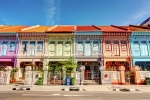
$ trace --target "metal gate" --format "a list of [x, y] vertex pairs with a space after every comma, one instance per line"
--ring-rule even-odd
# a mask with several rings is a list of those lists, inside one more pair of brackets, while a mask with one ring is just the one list
[[59, 84], [59, 85], [63, 84], [63, 73], [61, 72], [49, 72], [48, 75], [48, 84]]
[[85, 79], [84, 84], [94, 84], [97, 85], [95, 84], [100, 84], [100, 73], [98, 72], [85, 72], [84, 75]]

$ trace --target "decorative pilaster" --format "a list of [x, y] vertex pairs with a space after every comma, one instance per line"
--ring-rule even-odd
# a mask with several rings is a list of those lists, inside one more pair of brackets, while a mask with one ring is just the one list
[[6, 72], [6, 76], [7, 76], [6, 80], [6, 84], [9, 84], [10, 82], [10, 75], [12, 68], [9, 66], [8, 66], [5, 68]]
[[34, 53], [35, 57], [37, 53], [37, 47], [38, 41], [35, 41], [35, 47], [34, 51], [35, 49], [35, 55]]
[[126, 84], [125, 79], [125, 67], [123, 66], [119, 66], [119, 68], [118, 68], [120, 72], [120, 78], [122, 79], [120, 79], [122, 84]]
[[26, 85], [30, 85], [32, 80], [32, 77], [31, 66], [26, 66], [25, 71], [26, 71], [25, 76], [24, 84]]
[[43, 78], [43, 84], [47, 84], [47, 80], [48, 72], [48, 68], [46, 67], [43, 68], [44, 73]]
[[140, 57], [141, 55], [142, 49], [141, 44], [141, 40], [137, 41], [139, 42], [140, 52]]
[[113, 40], [109, 40], [111, 41], [111, 45], [112, 49], [111, 52], [112, 50], [111, 55], [112, 56], [114, 56], [114, 47], [113, 43], [114, 45]]
[[93, 40], [91, 40], [90, 43], [91, 55], [92, 57], [93, 53]]
[[63, 85], [67, 84], [66, 83], [66, 69], [64, 68], [62, 68], [63, 72]]
[[80, 68], [81, 72], [81, 85], [85, 84], [84, 83], [85, 76], [84, 78], [84, 76], [85, 66], [81, 66]]

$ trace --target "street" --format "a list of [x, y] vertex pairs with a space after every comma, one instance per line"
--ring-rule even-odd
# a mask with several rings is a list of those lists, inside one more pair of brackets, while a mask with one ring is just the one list
[[46, 92], [44, 91], [40, 92], [34, 91], [36, 92], [32, 91], [12, 91], [10, 92], [0, 92], [0, 100], [138, 100], [136, 99], [141, 100], [150, 100], [150, 96], [149, 93], [137, 92], [93, 92], [81, 91], [83, 92], [76, 91], [64, 92], [66, 91], [54, 92]]

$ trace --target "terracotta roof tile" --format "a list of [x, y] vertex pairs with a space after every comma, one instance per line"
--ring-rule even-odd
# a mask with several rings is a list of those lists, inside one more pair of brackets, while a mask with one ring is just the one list
[[0, 28], [0, 32], [19, 32], [22, 28], [26, 28], [30, 26], [11, 26], [13, 27], [9, 27], [1, 29]]
[[19, 32], [44, 32], [49, 28], [52, 26], [39, 26], [37, 27], [32, 28], [28, 27], [31, 28], [26, 30], [22, 30]]
[[125, 29], [123, 29], [112, 26], [97, 26], [104, 32], [129, 32]]
[[0, 26], [0, 29], [8, 28], [9, 27], [13, 27], [11, 26]]
[[74, 26], [54, 26], [50, 29], [46, 30], [46, 32], [53, 33], [69, 33], [73, 32], [74, 28]]
[[91, 26], [76, 26], [75, 32], [76, 31], [99, 31], [101, 30], [97, 27], [93, 25]]
[[120, 26], [127, 29], [128, 29], [132, 31], [150, 31], [150, 28], [137, 26], [130, 25], [128, 26]]

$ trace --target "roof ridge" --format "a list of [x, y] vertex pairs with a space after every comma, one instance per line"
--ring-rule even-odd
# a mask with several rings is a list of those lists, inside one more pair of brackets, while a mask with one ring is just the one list
[[53, 26], [49, 28], [46, 30], [44, 31], [49, 31], [57, 27], [58, 27], [58, 25], [54, 25], [56, 26]]
[[21, 31], [23, 31], [34, 28], [41, 26], [39, 25], [34, 25], [36, 26], [32, 26], [25, 28], [21, 29]]
[[117, 28], [128, 31], [130, 30], [119, 26], [113, 25], [110, 26]]
[[91, 25], [94, 27], [99, 30], [100, 30], [102, 29], [94, 25]]
[[128, 25], [131, 26], [140, 28], [144, 28], [145, 30], [145, 28], [150, 29], [150, 27], [145, 26], [141, 26], [133, 25]]

